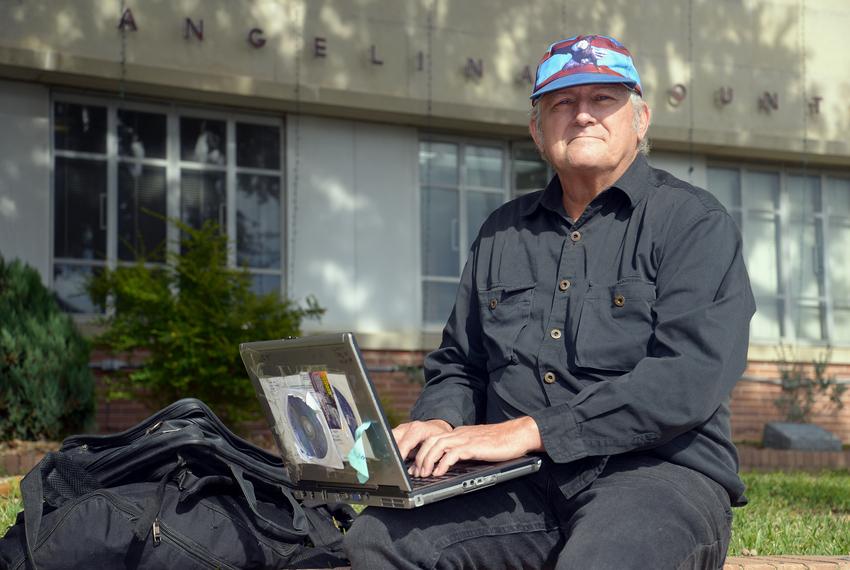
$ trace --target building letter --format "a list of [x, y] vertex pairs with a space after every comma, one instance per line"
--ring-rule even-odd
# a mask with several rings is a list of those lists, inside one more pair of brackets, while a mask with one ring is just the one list
[[778, 93], [764, 92], [762, 96], [758, 100], [758, 106], [759, 110], [769, 113], [773, 110], [778, 110], [779, 106], [779, 102]]
[[123, 30], [128, 29], [134, 32], [138, 30], [137, 26], [130, 8], [126, 8], [123, 13], [120, 20], [117, 28]]
[[184, 35], [184, 39], [189, 39], [192, 33], [199, 41], [203, 41], [204, 29], [204, 23], [203, 19], [199, 20], [199, 24], [196, 26], [194, 22], [189, 18], [187, 17], [185, 21]]
[[263, 36], [263, 30], [258, 28], [254, 28], [249, 31], [248, 37], [248, 41], [253, 47], [257, 48], [261, 48], [266, 44], [266, 40]]
[[417, 53], [417, 68], [416, 66], [417, 71], [424, 71], [425, 67], [425, 56], [424, 52], [420, 51], [418, 52]]
[[480, 79], [483, 77], [483, 60], [481, 59], [475, 60], [471, 58], [467, 58], [466, 65], [464, 69], [464, 73], [467, 78], [471, 78], [476, 77]]
[[318, 58], [322, 58], [326, 57], [327, 53], [327, 42], [326, 38], [322, 37], [315, 37], [314, 42], [314, 56]]
[[820, 115], [820, 103], [824, 98], [820, 96], [815, 96], [810, 99], [808, 103], [809, 109], [810, 114], [816, 115]]
[[668, 102], [672, 107], [677, 107], [686, 99], [687, 95], [687, 87], [680, 83], [676, 84], [668, 90]]
[[722, 86], [715, 93], [715, 101], [718, 107], [722, 107], [728, 105], [733, 101], [734, 93], [733, 88], [729, 86]]
[[534, 80], [531, 69], [529, 65], [524, 66], [517, 79], [517, 83], [527, 83], [533, 86]]

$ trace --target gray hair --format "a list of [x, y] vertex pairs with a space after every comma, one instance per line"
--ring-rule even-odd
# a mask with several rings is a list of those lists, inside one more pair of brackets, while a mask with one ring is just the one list
[[[642, 99], [641, 95], [634, 91], [630, 91], [630, 99], [633, 109], [633, 127], [635, 132], [639, 132], [640, 126], [640, 114], [643, 108], [647, 103]], [[539, 103], [532, 106], [530, 111], [531, 119], [535, 121], [536, 129], [542, 145], [543, 137], [542, 121]], [[650, 143], [648, 137], [644, 136], [639, 140], [638, 147], [638, 152], [644, 155], [648, 155], [650, 151]]]

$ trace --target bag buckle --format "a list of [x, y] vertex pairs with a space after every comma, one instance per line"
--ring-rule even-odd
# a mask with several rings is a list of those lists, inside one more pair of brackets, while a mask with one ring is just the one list
[[154, 546], [158, 546], [161, 542], [161, 532], [159, 518], [155, 518], [153, 522], [152, 527], [152, 532], [153, 542]]

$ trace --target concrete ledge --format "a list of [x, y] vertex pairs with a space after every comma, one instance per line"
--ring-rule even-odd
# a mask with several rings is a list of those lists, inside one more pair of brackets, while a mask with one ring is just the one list
[[850, 552], [847, 556], [795, 556], [791, 555], [779, 556], [762, 556], [728, 557], [724, 565], [723, 570], [850, 570]]

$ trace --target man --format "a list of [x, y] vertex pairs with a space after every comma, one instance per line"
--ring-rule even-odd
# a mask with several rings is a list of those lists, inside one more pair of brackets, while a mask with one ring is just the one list
[[[495, 211], [483, 225], [469, 257], [440, 348], [425, 358], [427, 383], [408, 422], [393, 430], [402, 455], [415, 455], [414, 476], [440, 475], [459, 459], [503, 460], [534, 452], [543, 455], [544, 467], [536, 474], [409, 512], [367, 508], [345, 540], [354, 568], [720, 568], [730, 539], [731, 506], [745, 503], [730, 432], [728, 398], [746, 363], [749, 321], [755, 309], [735, 223], [712, 195], [649, 166], [642, 153], [651, 116], [629, 51], [616, 40], [602, 36], [580, 36], [552, 44], [539, 65], [532, 97], [531, 136], [557, 174], [544, 191], [516, 199]], [[572, 46], [587, 42], [594, 56], [575, 63]]]

